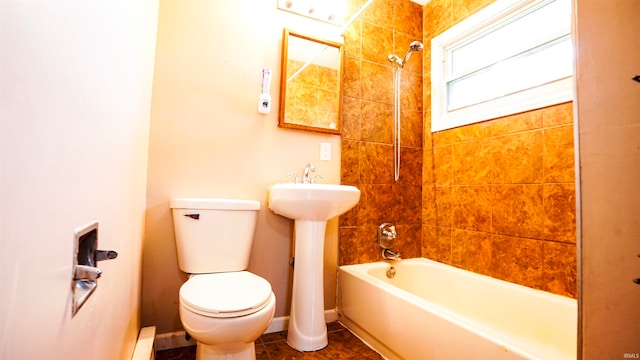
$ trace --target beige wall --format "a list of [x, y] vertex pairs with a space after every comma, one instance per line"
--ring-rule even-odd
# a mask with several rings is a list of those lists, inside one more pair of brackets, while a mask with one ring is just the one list
[[[128, 0], [80, 2], [10, 1], [2, 1], [0, 16], [1, 30], [0, 157], [0, 359], [126, 359], [131, 357], [140, 326], [141, 269], [149, 120], [158, 2], [153, 0], [132, 2]], [[73, 318], [71, 312], [71, 288], [74, 230], [95, 220], [99, 220], [99, 247], [119, 252], [118, 259], [98, 263], [103, 274], [94, 293]]]
[[582, 359], [609, 359], [624, 358], [626, 353], [637, 358], [640, 353], [640, 286], [631, 281], [640, 277], [640, 223], [638, 219], [640, 212], [640, 147], [640, 84], [630, 79], [640, 73], [640, 24], [637, 20], [640, 4], [637, 0], [613, 0], [605, 2], [592, 0], [578, 0], [576, 4], [577, 64], [576, 72], [577, 86], [576, 110], [579, 132], [581, 212], [581, 263], [580, 302], [582, 314]]
[[[336, 27], [277, 10], [275, 1], [176, 1], [162, 0], [160, 6], [150, 137], [145, 245], [142, 323], [157, 325], [159, 334], [182, 330], [178, 312], [178, 290], [187, 277], [177, 267], [172, 221], [168, 204], [171, 197], [213, 197], [254, 199], [262, 202], [249, 270], [264, 277], [271, 283], [277, 298], [276, 317], [287, 316], [289, 312], [291, 273], [292, 221], [273, 214], [267, 208], [267, 188], [273, 183], [290, 181], [287, 176], [291, 172], [300, 173], [306, 163], [314, 162], [325, 183], [339, 183], [340, 145], [338, 136], [277, 128], [281, 41], [283, 27], [335, 41]], [[337, 225], [331, 223], [326, 244], [325, 291], [325, 308], [335, 308], [335, 268], [337, 261]], [[263, 67], [273, 69], [272, 97], [274, 101], [270, 115], [262, 115], [256, 111]], [[319, 142], [332, 142], [332, 161], [319, 161]]]

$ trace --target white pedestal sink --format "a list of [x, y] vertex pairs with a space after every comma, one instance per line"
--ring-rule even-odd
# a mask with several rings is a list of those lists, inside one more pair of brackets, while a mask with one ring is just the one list
[[275, 213], [295, 220], [295, 262], [292, 295], [292, 299], [287, 341], [290, 346], [300, 351], [314, 351], [324, 348], [328, 343], [324, 312], [323, 260], [325, 232], [327, 220], [345, 213], [359, 202], [360, 192], [355, 186], [323, 184], [300, 184], [288, 183], [272, 185], [269, 189], [269, 208]]

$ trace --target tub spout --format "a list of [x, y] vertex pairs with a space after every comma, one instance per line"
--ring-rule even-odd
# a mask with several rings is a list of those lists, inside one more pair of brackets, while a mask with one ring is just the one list
[[391, 249], [383, 249], [382, 252], [382, 256], [384, 260], [392, 260], [396, 262], [399, 262], [401, 259], [400, 253], [392, 251]]

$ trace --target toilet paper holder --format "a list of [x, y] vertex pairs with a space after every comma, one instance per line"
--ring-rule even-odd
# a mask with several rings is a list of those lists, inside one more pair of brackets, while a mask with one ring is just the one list
[[115, 259], [118, 255], [116, 251], [110, 250], [97, 250], [98, 242], [98, 222], [95, 221], [87, 225], [74, 231], [74, 249], [72, 283], [73, 298], [72, 305], [72, 315], [74, 316], [95, 290], [97, 286], [97, 280], [102, 275], [102, 271], [97, 267], [97, 262], [106, 260]]

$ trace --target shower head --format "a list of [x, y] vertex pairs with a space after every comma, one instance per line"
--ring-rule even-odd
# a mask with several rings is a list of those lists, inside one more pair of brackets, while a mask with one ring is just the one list
[[422, 50], [424, 46], [423, 45], [420, 41], [413, 41], [410, 45], [408, 52], [405, 55], [403, 59], [394, 54], [388, 55], [388, 59], [390, 62], [394, 62], [398, 63], [399, 67], [403, 68], [405, 63], [408, 61], [412, 53], [413, 52]]
[[423, 43], [419, 41], [413, 41], [410, 45], [410, 50], [413, 51], [419, 51], [423, 49], [424, 47]]
[[424, 45], [419, 41], [413, 41], [410, 45], [409, 49], [405, 55], [401, 65], [403, 66], [409, 59], [411, 56], [412, 52], [419, 51], [423, 50]]

